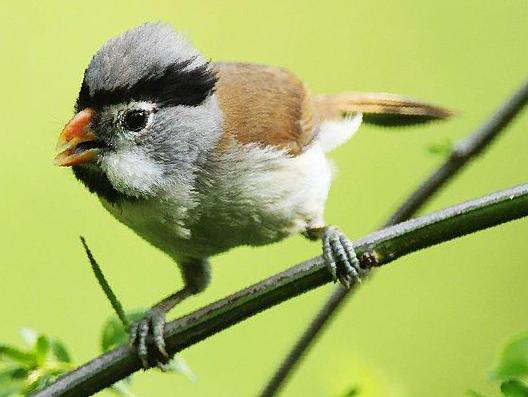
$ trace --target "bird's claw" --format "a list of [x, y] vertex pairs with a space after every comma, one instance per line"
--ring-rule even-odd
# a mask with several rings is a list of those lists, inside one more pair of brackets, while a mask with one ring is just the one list
[[339, 281], [347, 290], [355, 282], [360, 282], [364, 271], [361, 267], [353, 246], [350, 240], [344, 234], [334, 227], [328, 227], [324, 232], [322, 237], [323, 245], [323, 256], [325, 264], [332, 277], [334, 282]]
[[149, 360], [153, 356], [160, 356], [156, 354], [149, 353], [148, 344], [149, 335], [152, 339], [153, 344], [161, 356], [163, 361], [167, 362], [170, 358], [166, 350], [164, 336], [165, 314], [161, 309], [153, 308], [146, 312], [144, 316], [137, 322], [132, 324], [129, 331], [130, 337], [130, 345], [136, 348], [139, 357], [145, 369], [149, 368], [152, 361], [156, 361], [158, 365], [164, 363], [157, 360]]

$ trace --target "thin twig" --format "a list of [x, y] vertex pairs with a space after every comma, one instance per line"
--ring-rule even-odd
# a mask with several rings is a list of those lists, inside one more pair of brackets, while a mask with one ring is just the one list
[[[448, 158], [426, 181], [418, 187], [390, 217], [384, 226], [393, 225], [411, 218], [415, 214], [468, 163], [485, 150], [523, 108], [528, 103], [528, 81], [507, 100], [490, 118], [474, 132], [456, 145]], [[339, 285], [330, 296], [302, 334], [260, 394], [260, 397], [273, 397], [284, 384], [286, 380], [313, 343], [346, 300], [352, 293]]]
[[110, 302], [113, 308], [123, 325], [125, 329], [128, 329], [130, 325], [122, 306], [120, 302], [114, 293], [106, 279], [101, 269], [88, 246], [84, 237], [80, 236], [81, 241], [85, 250], [91, 265], [92, 269], [97, 280], [104, 292], [107, 298]]
[[[355, 250], [360, 254], [368, 250], [376, 256], [379, 266], [392, 262], [402, 256], [427, 247], [528, 215], [528, 183], [480, 198], [384, 229], [369, 235], [354, 243]], [[315, 257], [232, 295], [167, 324], [164, 333], [167, 351], [172, 355], [260, 312], [331, 281], [331, 277], [321, 257]], [[126, 344], [96, 358], [73, 371], [62, 376], [54, 383], [32, 395], [34, 397], [82, 397], [91, 395], [130, 375], [141, 368], [141, 362], [133, 348]]]

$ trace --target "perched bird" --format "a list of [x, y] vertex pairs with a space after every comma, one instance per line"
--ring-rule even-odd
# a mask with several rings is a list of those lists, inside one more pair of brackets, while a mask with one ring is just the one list
[[147, 339], [151, 337], [157, 350], [166, 357], [163, 333], [166, 313], [182, 300], [205, 289], [210, 281], [209, 257], [240, 245], [260, 246], [277, 241], [300, 232], [311, 239], [322, 239], [323, 257], [332, 277], [347, 286], [362, 273], [351, 243], [343, 233], [323, 221], [323, 211], [332, 178], [332, 168], [325, 154], [351, 137], [363, 121], [386, 125], [405, 125], [446, 118], [450, 113], [445, 109], [396, 95], [351, 93], [332, 95], [312, 95], [303, 82], [288, 71], [277, 67], [243, 63], [211, 63], [168, 25], [161, 23], [147, 23], [109, 40], [96, 53], [85, 72], [73, 117], [60, 134], [55, 162], [61, 166], [72, 166], [74, 174], [89, 190], [98, 196], [103, 206], [118, 220], [174, 259], [181, 271], [185, 287], [155, 304], [130, 331], [132, 340], [144, 365], [152, 364], [151, 354], [159, 354], [148, 349]]

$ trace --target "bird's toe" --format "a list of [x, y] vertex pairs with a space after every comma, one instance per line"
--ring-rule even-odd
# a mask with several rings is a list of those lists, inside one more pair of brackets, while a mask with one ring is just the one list
[[355, 282], [361, 282], [361, 277], [364, 272], [360, 265], [353, 246], [351, 242], [344, 234], [334, 227], [328, 227], [323, 234], [323, 256], [325, 264], [329, 271], [334, 282], [339, 281], [347, 290]]
[[[145, 369], [151, 367], [153, 363], [159, 364], [168, 361], [170, 358], [166, 350], [165, 340], [163, 335], [165, 323], [165, 313], [158, 309], [152, 308], [136, 323], [132, 324], [129, 332], [130, 344], [136, 348], [138, 355], [141, 360], [142, 364]], [[157, 351], [149, 350], [149, 346], [150, 338]]]

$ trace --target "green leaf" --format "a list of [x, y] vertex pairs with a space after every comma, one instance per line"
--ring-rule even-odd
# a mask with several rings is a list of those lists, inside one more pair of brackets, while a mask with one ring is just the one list
[[187, 377], [192, 383], [196, 382], [197, 378], [185, 361], [181, 356], [175, 355], [167, 364], [164, 369], [168, 372], [180, 373]]
[[47, 369], [45, 373], [55, 379], [60, 376], [68, 372], [74, 368], [72, 367], [70, 368], [53, 368]]
[[528, 331], [514, 337], [508, 342], [499, 356], [499, 361], [496, 367], [491, 374], [492, 378], [496, 380], [506, 380], [510, 378], [528, 376]]
[[[112, 349], [128, 342], [128, 330], [125, 330], [121, 322], [117, 316], [113, 316], [104, 324], [101, 337], [101, 342], [100, 344], [102, 352], [106, 352]], [[142, 318], [144, 314], [144, 310], [138, 310], [127, 313], [127, 317], [131, 323], [135, 322]]]
[[71, 362], [69, 354], [64, 344], [59, 340], [55, 338], [51, 338], [47, 336], [28, 329], [21, 330], [22, 336], [27, 344], [32, 346], [32, 350], [26, 351], [7, 345], [0, 345], [0, 360], [9, 363], [16, 363], [16, 365], [4, 366], [0, 371], [0, 397], [15, 396], [26, 396], [31, 392], [35, 390], [46, 386], [52, 382], [60, 375], [66, 372], [70, 366], [63, 364]]
[[119, 345], [126, 341], [126, 333], [120, 321], [116, 318], [113, 318], [108, 321], [104, 325], [101, 337], [101, 351], [106, 352]]
[[110, 390], [115, 394], [121, 397], [136, 397], [128, 388], [125, 383], [121, 382], [118, 382], [111, 386]]
[[0, 390], [3, 390], [7, 385], [11, 383], [20, 381], [25, 379], [28, 375], [28, 370], [22, 367], [18, 366], [15, 366], [6, 368], [0, 370]]
[[26, 396], [42, 387], [46, 384], [46, 378], [48, 378], [44, 375], [42, 375], [36, 379], [22, 390], [22, 394]]
[[33, 348], [36, 342], [38, 337], [38, 333], [34, 330], [29, 328], [21, 328], [19, 332], [22, 338], [27, 345], [28, 347]]
[[71, 357], [64, 343], [60, 340], [56, 338], [52, 338], [50, 339], [51, 347], [51, 352], [52, 350], [54, 356], [58, 361], [66, 363], [70, 363], [72, 362]]
[[511, 380], [506, 381], [501, 384], [501, 391], [504, 396], [509, 397], [528, 397], [528, 386], [522, 382], [518, 380], [514, 379], [509, 379]]
[[0, 361], [11, 361], [27, 365], [35, 365], [35, 355], [31, 354], [9, 345], [4, 345], [0, 344]]
[[432, 154], [435, 155], [445, 158], [447, 158], [452, 153], [454, 146], [452, 141], [450, 140], [444, 140], [443, 142], [439, 142], [435, 143], [432, 144], [427, 147], [427, 151]]
[[28, 372], [25, 368], [18, 366], [15, 366], [6, 368], [0, 371], [0, 397], [5, 397], [22, 394], [22, 391], [26, 383]]
[[44, 334], [39, 335], [35, 344], [34, 350], [37, 362], [39, 366], [43, 366], [47, 360], [50, 349], [50, 339]]

